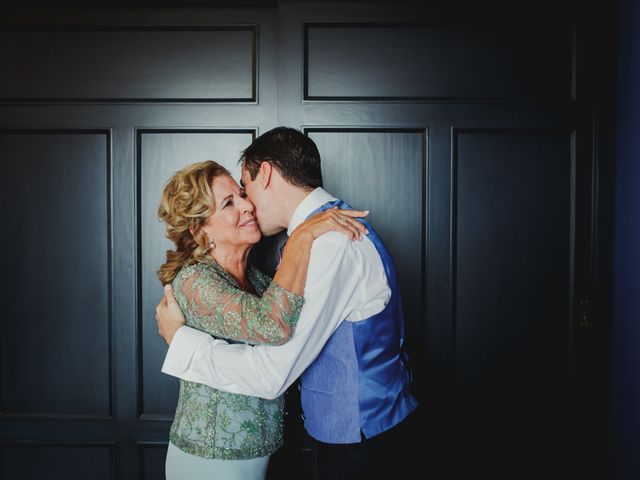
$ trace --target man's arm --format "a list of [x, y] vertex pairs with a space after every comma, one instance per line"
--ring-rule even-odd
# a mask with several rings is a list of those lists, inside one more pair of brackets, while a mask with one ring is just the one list
[[252, 346], [241, 344], [230, 345], [223, 341], [214, 339], [204, 333], [185, 327], [181, 327], [171, 343], [162, 371], [168, 374], [230, 392], [267, 398], [276, 398], [284, 392], [318, 355], [333, 332], [350, 311], [361, 299], [359, 293], [360, 270], [357, 265], [355, 249], [349, 246], [349, 240], [338, 234], [330, 233], [318, 239], [313, 245], [305, 290], [305, 301], [295, 333], [286, 344], [279, 346]]
[[186, 321], [177, 301], [174, 296], [171, 284], [166, 284], [164, 287], [164, 296], [156, 308], [156, 320], [160, 334], [166, 342], [170, 345], [179, 329], [185, 325]]

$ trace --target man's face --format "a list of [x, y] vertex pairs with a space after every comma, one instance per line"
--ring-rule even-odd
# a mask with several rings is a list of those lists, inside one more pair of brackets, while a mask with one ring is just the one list
[[275, 234], [283, 230], [282, 226], [277, 225], [276, 221], [276, 217], [269, 207], [276, 202], [271, 201], [269, 189], [264, 189], [260, 181], [260, 173], [256, 176], [255, 180], [252, 180], [249, 171], [242, 165], [241, 180], [240, 184], [243, 186], [248, 197], [255, 207], [255, 212], [258, 224], [263, 235], [270, 236]]

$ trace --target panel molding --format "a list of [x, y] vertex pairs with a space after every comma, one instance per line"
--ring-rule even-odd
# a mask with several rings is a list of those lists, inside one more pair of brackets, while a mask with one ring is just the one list
[[[303, 125], [301, 129], [305, 135], [316, 133], [373, 133], [392, 134], [396, 133], [409, 134], [419, 134], [421, 138], [421, 173], [420, 190], [421, 194], [420, 203], [421, 208], [420, 221], [420, 242], [421, 246], [419, 275], [421, 280], [419, 289], [420, 301], [418, 308], [421, 316], [419, 320], [417, 337], [411, 339], [418, 344], [426, 335], [427, 304], [427, 263], [429, 243], [428, 224], [428, 216], [429, 206], [428, 202], [429, 168], [429, 127], [425, 125], [405, 126], [401, 127], [395, 126], [343, 126], [331, 127], [315, 125]], [[419, 350], [411, 352], [411, 362], [415, 371], [421, 376], [424, 369], [423, 360], [424, 353]], [[417, 384], [422, 380], [418, 378]]]
[[[574, 312], [574, 301], [576, 280], [575, 275], [575, 253], [576, 192], [575, 188], [576, 164], [575, 143], [574, 139], [576, 132], [574, 128], [569, 127], [565, 128], [559, 127], [544, 128], [540, 127], [459, 127], [451, 126], [450, 131], [451, 136], [450, 183], [450, 200], [449, 277], [451, 323], [451, 364], [455, 374], [455, 358], [457, 350], [457, 327], [458, 321], [457, 310], [458, 292], [457, 288], [458, 282], [457, 273], [458, 235], [457, 228], [458, 196], [458, 136], [463, 134], [546, 134], [565, 135], [571, 146], [570, 154], [571, 182], [570, 203], [571, 207], [570, 216], [570, 264], [569, 281], [572, 298], [569, 304], [569, 315], [568, 324], [573, 326]], [[573, 357], [573, 344], [571, 353]]]
[[137, 26], [133, 25], [121, 26], [116, 25], [80, 26], [67, 25], [51, 26], [0, 26], [0, 33], [95, 33], [112, 32], [116, 33], [127, 32], [204, 32], [247, 31], [252, 33], [251, 56], [251, 96], [244, 98], [178, 98], [92, 97], [4, 97], [0, 96], [0, 104], [62, 104], [93, 103], [149, 103], [172, 104], [178, 103], [193, 104], [257, 104], [258, 66], [258, 24], [253, 24], [228, 25], [171, 25]]
[[168, 448], [169, 442], [140, 441], [136, 442], [136, 446], [138, 463], [138, 479], [145, 479], [145, 468], [144, 463], [145, 458], [144, 456], [146, 451], [157, 449], [164, 449]]
[[135, 129], [135, 170], [136, 174], [134, 195], [136, 204], [135, 211], [136, 250], [135, 301], [136, 305], [135, 309], [136, 313], [135, 327], [136, 335], [136, 364], [135, 368], [136, 376], [136, 418], [141, 421], [164, 422], [173, 422], [173, 416], [144, 412], [144, 408], [143, 333], [143, 302], [142, 253], [142, 184], [142, 139], [145, 134], [250, 134], [254, 140], [257, 134], [257, 128], [204, 128], [200, 127], [172, 128], [151, 128], [143, 127]]
[[[353, 22], [337, 21], [333, 22], [319, 21], [303, 21], [302, 31], [303, 35], [302, 48], [302, 102], [317, 103], [328, 102], [332, 103], [339, 102], [357, 103], [370, 102], [395, 103], [460, 104], [536, 104], [541, 102], [540, 98], [500, 96], [435, 96], [405, 95], [375, 96], [323, 95], [314, 96], [309, 94], [309, 33], [311, 29], [318, 28], [357, 28], [361, 29], [384, 28], [400, 30], [406, 28], [436, 29], [442, 30], [461, 27], [457, 24], [446, 22], [413, 22], [407, 21], [389, 22], [381, 21]], [[544, 103], [556, 104], [559, 100], [571, 106], [576, 100], [575, 88], [576, 80], [576, 24], [566, 24], [566, 34], [569, 39], [567, 65], [570, 72], [570, 77], [566, 86], [567, 90], [566, 95], [561, 98], [542, 99]], [[478, 23], [476, 28], [481, 29], [484, 24]]]
[[[107, 210], [106, 214], [107, 220], [107, 284], [108, 288], [107, 295], [108, 303], [107, 307], [108, 367], [108, 403], [106, 415], [92, 414], [26, 413], [15, 413], [0, 411], [0, 419], [33, 420], [47, 419], [58, 420], [97, 420], [112, 421], [114, 417], [113, 409], [115, 396], [115, 380], [114, 376], [115, 366], [113, 331], [113, 190], [112, 174], [113, 170], [113, 137], [111, 129], [101, 128], [12, 128], [0, 127], [0, 134], [21, 135], [104, 135], [106, 139], [106, 171]], [[2, 408], [2, 393], [0, 389], [0, 408]]]
[[117, 465], [116, 442], [108, 441], [104, 442], [96, 441], [89, 441], [85, 442], [79, 441], [58, 441], [52, 442], [30, 441], [17, 442], [13, 441], [0, 441], [0, 467], [4, 467], [3, 463], [5, 462], [4, 456], [5, 456], [4, 448], [8, 447], [17, 448], [37, 448], [41, 447], [50, 448], [84, 448], [107, 449], [109, 456], [109, 462], [110, 472], [109, 476], [112, 480], [116, 480]]

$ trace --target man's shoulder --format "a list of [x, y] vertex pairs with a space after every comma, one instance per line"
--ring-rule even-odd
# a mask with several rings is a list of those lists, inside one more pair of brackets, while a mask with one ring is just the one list
[[317, 238], [313, 243], [312, 254], [320, 254], [329, 258], [333, 256], [340, 256], [345, 259], [350, 259], [354, 261], [365, 261], [372, 256], [377, 256], [377, 252], [375, 246], [367, 236], [363, 236], [361, 240], [353, 240], [342, 233], [331, 231]]
[[331, 231], [322, 235], [314, 240], [313, 245], [321, 245], [325, 244], [330, 245], [335, 245], [341, 247], [345, 247], [349, 246], [352, 240], [344, 234], [335, 231]]

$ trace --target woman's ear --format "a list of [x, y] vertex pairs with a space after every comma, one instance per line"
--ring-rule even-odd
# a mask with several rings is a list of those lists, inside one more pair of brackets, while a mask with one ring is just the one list
[[195, 234], [195, 225], [191, 224], [193, 225], [189, 225], [189, 227], [188, 227], [190, 232], [193, 238]]
[[272, 166], [269, 162], [263, 161], [260, 166], [259, 175], [260, 173], [260, 183], [263, 189], [266, 189], [269, 185], [271, 180], [272, 170], [273, 172]]

